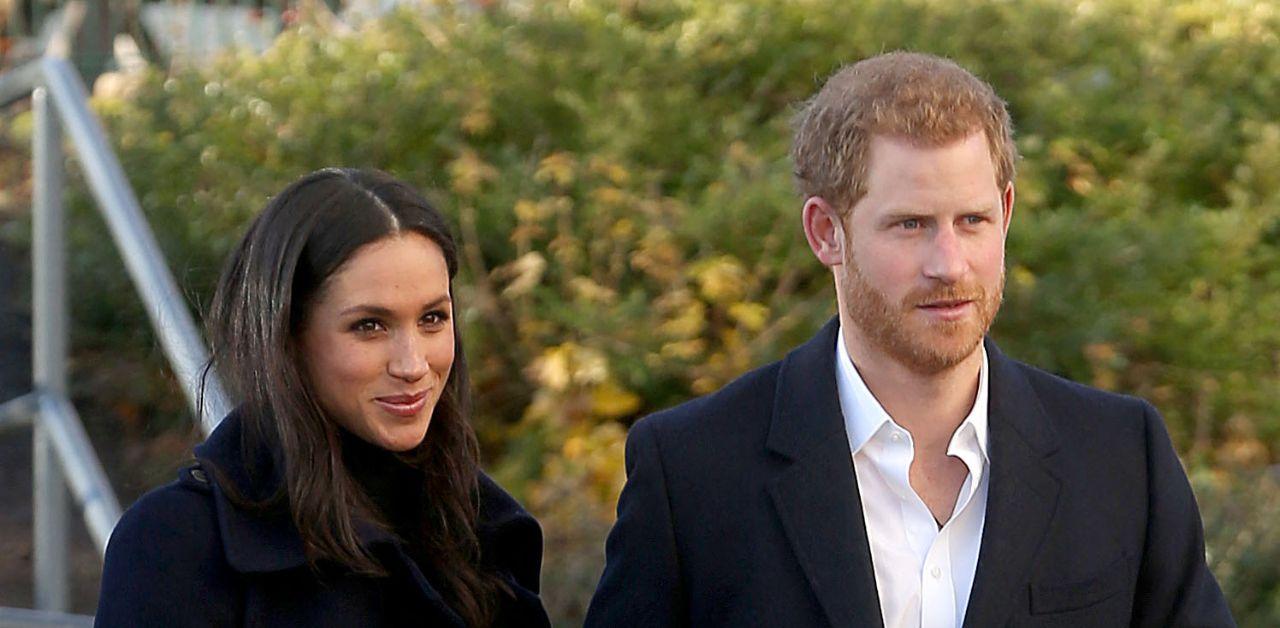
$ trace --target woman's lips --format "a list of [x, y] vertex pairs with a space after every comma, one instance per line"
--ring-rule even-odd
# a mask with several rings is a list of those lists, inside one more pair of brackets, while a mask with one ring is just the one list
[[405, 417], [413, 417], [419, 414], [425, 406], [428, 397], [427, 390], [412, 394], [397, 395], [377, 397], [373, 401], [386, 411], [396, 416]]

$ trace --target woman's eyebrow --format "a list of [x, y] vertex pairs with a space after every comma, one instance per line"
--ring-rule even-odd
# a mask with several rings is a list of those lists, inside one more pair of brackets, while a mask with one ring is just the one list
[[[387, 317], [393, 315], [393, 310], [384, 306], [373, 304], [356, 304], [343, 309], [339, 313], [340, 316], [344, 316], [354, 313], [361, 313]], [[447, 303], [451, 303], [451, 297], [448, 295], [443, 295], [430, 301], [421, 307], [422, 310], [427, 310], [435, 308]]]

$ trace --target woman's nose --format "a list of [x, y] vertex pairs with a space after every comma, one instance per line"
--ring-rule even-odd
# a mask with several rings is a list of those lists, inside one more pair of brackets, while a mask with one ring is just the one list
[[426, 357], [425, 342], [417, 333], [405, 334], [394, 343], [393, 352], [388, 362], [388, 373], [392, 376], [410, 382], [417, 381], [426, 375], [429, 370], [430, 366]]

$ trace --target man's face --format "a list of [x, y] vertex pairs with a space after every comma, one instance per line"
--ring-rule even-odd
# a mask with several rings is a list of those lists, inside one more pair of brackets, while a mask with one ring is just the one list
[[870, 144], [867, 193], [842, 220], [841, 263], [834, 267], [845, 310], [842, 315], [854, 329], [845, 331], [860, 349], [879, 352], [917, 373], [933, 374], [955, 366], [973, 354], [995, 317], [1002, 298], [1004, 278], [1004, 245], [1013, 203], [1012, 185], [1003, 190], [996, 185], [995, 170], [984, 133], [978, 132], [962, 140], [936, 148], [921, 148], [899, 139], [876, 136]]

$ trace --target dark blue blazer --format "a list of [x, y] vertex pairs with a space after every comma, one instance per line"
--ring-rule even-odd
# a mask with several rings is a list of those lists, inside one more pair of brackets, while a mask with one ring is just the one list
[[[747, 374], [718, 392], [646, 418], [632, 428], [626, 444], [627, 481], [618, 505], [618, 518], [606, 544], [607, 563], [587, 617], [587, 627], [742, 626], [815, 627], [881, 626], [882, 620], [859, 494], [837, 393], [834, 357], [838, 324], [833, 320], [813, 339], [778, 362]], [[1006, 358], [988, 340], [990, 481], [985, 528], [964, 626], [1172, 627], [1234, 625], [1220, 589], [1206, 566], [1201, 521], [1190, 487], [1158, 413], [1144, 401], [1081, 386]]]
[[[358, 529], [362, 541], [390, 572], [388, 577], [360, 577], [330, 565], [314, 570], [308, 565], [300, 535], [286, 511], [249, 512], [231, 503], [211, 467], [220, 469], [242, 494], [258, 498], [270, 495], [274, 487], [250, 478], [241, 449], [241, 422], [233, 412], [196, 451], [198, 463], [181, 471], [177, 481], [150, 492], [129, 508], [113, 531], [108, 545], [96, 619], [96, 626], [463, 626], [462, 622], [394, 537], [369, 524]], [[539, 524], [487, 476], [482, 475], [479, 534], [483, 559], [496, 566], [516, 595], [502, 605], [498, 626], [549, 626], [538, 594], [542, 541]], [[247, 453], [257, 469], [270, 468], [270, 452], [263, 450]]]

